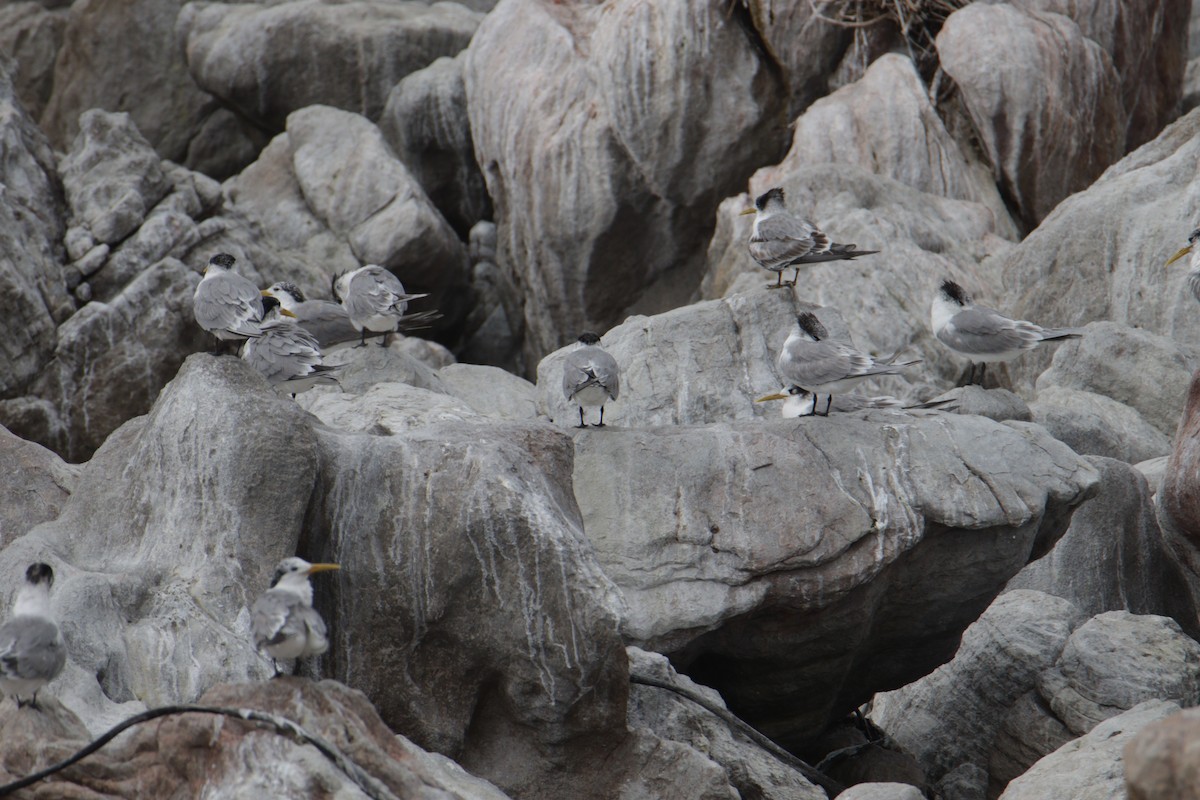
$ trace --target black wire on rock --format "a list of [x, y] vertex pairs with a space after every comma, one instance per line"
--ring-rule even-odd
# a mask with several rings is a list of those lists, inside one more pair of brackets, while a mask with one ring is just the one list
[[123, 721], [65, 760], [24, 778], [0, 786], [0, 797], [7, 796], [18, 790], [32, 785], [76, 763], [97, 751], [130, 727], [163, 716], [186, 713], [201, 713], [221, 715], [271, 726], [277, 732], [313, 746], [345, 774], [372, 800], [399, 800], [388, 788], [352, 761], [333, 745], [321, 737], [311, 733], [287, 718], [251, 709], [240, 709], [181, 704], [150, 709]]

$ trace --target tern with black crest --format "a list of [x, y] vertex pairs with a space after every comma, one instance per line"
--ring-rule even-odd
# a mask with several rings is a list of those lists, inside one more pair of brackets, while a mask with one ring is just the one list
[[[814, 313], [806, 311], [798, 315], [796, 328], [790, 333], [777, 359], [777, 367], [781, 375], [791, 384], [805, 389], [817, 395], [829, 395], [823, 415], [828, 415], [833, 402], [832, 395], [844, 393], [862, 381], [878, 375], [897, 374], [907, 367], [919, 363], [919, 359], [896, 363], [894, 358], [882, 362], [845, 343], [830, 340], [826, 329]], [[816, 402], [812, 411], [816, 413]]]
[[338, 564], [310, 563], [298, 557], [290, 557], [282, 560], [277, 566], [270, 588], [256, 600], [251, 609], [251, 628], [256, 647], [272, 658], [276, 675], [280, 675], [276, 661], [297, 659], [324, 653], [328, 649], [327, 628], [319, 613], [312, 607], [313, 592], [309, 577], [320, 572], [341, 569]]
[[220, 253], [212, 256], [205, 269], [204, 276], [195, 290], [193, 298], [193, 310], [196, 321], [202, 328], [223, 341], [239, 341], [256, 336], [263, 313], [262, 296], [257, 287], [248, 279], [232, 271], [236, 258], [228, 253]]
[[[777, 273], [777, 283], [767, 288], [780, 288], [784, 285], [795, 286], [798, 280], [800, 267], [807, 264], [839, 260], [850, 260], [860, 256], [873, 254], [880, 251], [857, 250], [857, 245], [832, 243], [827, 235], [811, 224], [791, 214], [786, 207], [784, 189], [777, 187], [769, 190], [757, 198], [754, 207], [743, 210], [741, 214], [756, 214], [749, 242], [750, 254], [761, 267]], [[786, 284], [782, 282], [783, 271], [790, 267], [795, 269], [793, 280]]]
[[242, 358], [264, 376], [277, 390], [295, 395], [320, 384], [337, 384], [336, 375], [341, 367], [324, 365], [319, 344], [314, 336], [296, 322], [292, 313], [286, 309], [272, 296], [263, 296], [264, 316], [257, 336], [247, 341], [242, 352]]
[[976, 365], [980, 366], [978, 382], [982, 383], [984, 372], [988, 363], [1009, 361], [1047, 341], [1082, 337], [1080, 328], [1046, 328], [1027, 321], [1012, 319], [991, 308], [975, 305], [970, 297], [960, 285], [950, 280], [944, 280], [935, 294], [931, 308], [931, 326], [936, 338], [951, 350], [969, 358], [972, 362], [971, 379], [975, 377]]
[[51, 614], [49, 593], [54, 579], [54, 572], [48, 564], [38, 562], [28, 566], [21, 586], [17, 589], [11, 616], [0, 628], [0, 689], [5, 694], [15, 696], [18, 706], [29, 704], [36, 708], [37, 692], [61, 673], [65, 665], [66, 653], [64, 641], [57, 625]]
[[[366, 345], [366, 335], [368, 331], [386, 334], [397, 330], [401, 320], [405, 315], [409, 301], [427, 296], [426, 294], [408, 294], [399, 279], [389, 271], [377, 265], [369, 265], [337, 276], [333, 280], [333, 296], [345, 307], [352, 325], [360, 334], [360, 347]], [[380, 340], [380, 346], [386, 347], [386, 335]]]
[[564, 361], [563, 392], [568, 401], [578, 406], [580, 419], [579, 428], [586, 428], [584, 408], [600, 407], [600, 414], [596, 427], [603, 427], [604, 404], [619, 397], [620, 385], [619, 368], [614, 358], [600, 346], [600, 336], [592, 332], [585, 332], [579, 337], [577, 346], [568, 353]]

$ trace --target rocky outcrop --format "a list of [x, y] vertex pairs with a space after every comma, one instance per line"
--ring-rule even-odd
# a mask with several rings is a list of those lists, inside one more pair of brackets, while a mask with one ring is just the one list
[[1195, 741], [1200, 733], [1200, 709], [1186, 709], [1145, 726], [1131, 741], [1125, 744], [1123, 754], [1125, 785], [1130, 800], [1194, 800], [1199, 795], [1200, 778], [1197, 774], [1197, 762], [1192, 756]]
[[40, 116], [50, 96], [53, 85], [54, 67], [68, 21], [68, 12], [61, 9], [52, 9], [37, 0], [19, 0], [0, 7], [0, 52], [12, 59], [13, 79], [15, 93], [28, 114], [35, 119]]
[[[534, 0], [515, 0], [498, 5], [485, 19], [467, 52], [464, 75], [475, 152], [494, 203], [499, 234], [498, 264], [519, 274], [524, 288], [525, 350], [529, 365], [589, 328], [609, 328], [660, 278], [677, 304], [698, 281], [713, 210], [760, 162], [781, 147], [785, 125], [782, 81], [740, 26], [727, 24], [729, 5], [719, 0], [662, 7], [636, 2], [597, 5], [581, 0], [563, 4]], [[668, 300], [649, 298], [651, 312], [664, 309]]]
[[1123, 104], [1120, 81], [1109, 54], [1068, 17], [1052, 13], [1027, 12], [1006, 4], [970, 4], [948, 17], [935, 41], [941, 68], [953, 79], [1004, 192], [1015, 203], [1023, 223], [1033, 228], [1065, 197], [1086, 187], [1123, 154], [1129, 116]]
[[[1170, 449], [1170, 440], [1167, 434], [1153, 426], [1133, 408], [1108, 396], [1080, 389], [1067, 388], [1048, 382], [1062, 377], [1052, 371], [1046, 383], [1038, 392], [1037, 399], [1031, 405], [1035, 421], [1047, 428], [1055, 438], [1067, 444], [1080, 454], [1107, 457], [1134, 464], [1165, 455]], [[1062, 358], [1062, 365], [1072, 364], [1070, 358]]]
[[1160, 700], [1149, 700], [1098, 725], [1085, 736], [1069, 742], [1037, 763], [1026, 773], [1012, 782], [1000, 796], [1000, 800], [1054, 800], [1067, 796], [1081, 800], [1102, 800], [1121, 796], [1123, 790], [1122, 749], [1147, 726], [1179, 711], [1177, 703]]
[[828, 92], [828, 83], [853, 36], [852, 31], [830, 24], [815, 6], [783, 0], [749, 0], [744, 6], [731, 8], [730, 14], [740, 14], [744, 8], [764, 47], [782, 71], [789, 91], [788, 119], [793, 119], [807, 106]]
[[0, 426], [0, 461], [9, 466], [0, 477], [0, 549], [38, 524], [57, 517], [75, 485], [79, 469], [66, 464], [55, 454], [36, 444], [23, 440]]

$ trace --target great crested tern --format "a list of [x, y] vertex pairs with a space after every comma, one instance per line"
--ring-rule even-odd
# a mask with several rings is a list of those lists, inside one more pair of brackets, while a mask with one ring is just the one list
[[936, 338], [954, 352], [967, 356], [972, 364], [969, 382], [975, 377], [976, 366], [980, 365], [978, 380], [981, 384], [988, 363], [1008, 361], [1046, 341], [1082, 337], [1081, 328], [1045, 328], [1027, 321], [1012, 319], [991, 308], [975, 305], [970, 297], [960, 285], [950, 280], [944, 280], [934, 296], [931, 308], [931, 326]]
[[283, 309], [293, 314], [298, 324], [310, 333], [316, 339], [323, 351], [327, 350], [337, 344], [352, 341], [359, 338], [360, 333], [351, 323], [347, 309], [339, 303], [318, 299], [307, 299], [301, 290], [293, 283], [284, 281], [274, 283], [262, 292], [264, 297], [273, 297], [278, 301]]
[[1191, 255], [1188, 272], [1185, 279], [1189, 289], [1195, 298], [1200, 302], [1200, 248], [1195, 247], [1197, 241], [1200, 241], [1200, 229], [1195, 229], [1188, 237], [1188, 245], [1178, 251], [1168, 260], [1164, 266], [1168, 266], [1187, 255]]
[[[918, 410], [933, 410], [951, 407], [955, 400], [950, 398], [925, 402], [912, 403], [890, 396], [866, 396], [854, 394], [845, 394], [834, 397], [830, 412], [854, 412], [867, 409]], [[815, 414], [816, 404], [816, 394], [801, 387], [793, 385], [782, 391], [757, 398], [754, 402], [763, 402], [783, 400], [781, 410], [782, 418], [793, 418]]]
[[[352, 325], [361, 334], [360, 346], [366, 346], [366, 332], [389, 333], [397, 330], [401, 320], [405, 315], [409, 301], [427, 296], [426, 294], [408, 294], [399, 279], [389, 271], [377, 265], [369, 265], [334, 277], [332, 287], [334, 297], [345, 306]], [[386, 335], [380, 340], [380, 346], [386, 347]]]
[[62, 672], [66, 659], [66, 651], [63, 638], [51, 613], [49, 593], [54, 577], [52, 568], [48, 564], [38, 562], [27, 567], [23, 584], [17, 590], [11, 616], [0, 628], [0, 690], [15, 697], [19, 708], [27, 702], [36, 709], [37, 692]]
[[336, 374], [342, 367], [324, 365], [319, 344], [315, 337], [296, 322], [293, 313], [281, 307], [279, 300], [263, 293], [264, 317], [256, 337], [247, 341], [242, 350], [242, 358], [264, 376], [277, 390], [295, 395], [308, 390], [319, 384], [337, 384]]
[[277, 660], [291, 660], [324, 653], [328, 649], [327, 628], [319, 613], [312, 607], [313, 591], [308, 576], [321, 572], [340, 569], [340, 565], [324, 563], [312, 564], [298, 557], [282, 559], [277, 566], [270, 588], [255, 601], [251, 609], [251, 627], [256, 647], [272, 658], [275, 674], [280, 675]]
[[257, 335], [258, 325], [262, 318], [263, 310], [261, 293], [251, 281], [232, 271], [236, 258], [228, 253], [220, 253], [212, 256], [194, 293], [193, 308], [195, 319], [201, 327], [223, 341], [240, 341]]
[[813, 312], [804, 311], [797, 316], [797, 327], [790, 332], [777, 359], [777, 367], [780, 373], [790, 384], [804, 388], [816, 394], [829, 394], [824, 415], [828, 415], [833, 402], [832, 395], [843, 393], [860, 382], [874, 376], [898, 373], [908, 366], [920, 363], [919, 359], [896, 363], [895, 357], [886, 361], [881, 361], [844, 343], [829, 340], [826, 329]]
[[785, 285], [796, 286], [801, 265], [838, 260], [851, 260], [860, 256], [874, 254], [880, 251], [857, 250], [856, 244], [831, 243], [828, 236], [813, 225], [787, 212], [784, 189], [776, 187], [757, 197], [754, 207], [743, 210], [741, 214], [756, 214], [749, 242], [750, 254], [760, 266], [777, 273], [777, 283], [767, 288], [782, 288], [782, 272], [790, 267], [795, 269], [793, 280]]
[[600, 337], [592, 332], [585, 332], [579, 336], [577, 346], [568, 353], [564, 361], [563, 392], [568, 401], [578, 405], [580, 420], [578, 428], [586, 428], [584, 408], [600, 407], [599, 421], [594, 427], [603, 427], [604, 404], [619, 397], [620, 385], [619, 368], [614, 358], [600, 346]]

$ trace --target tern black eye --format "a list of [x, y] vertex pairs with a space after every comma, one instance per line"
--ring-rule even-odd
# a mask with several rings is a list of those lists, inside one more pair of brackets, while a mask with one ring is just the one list
[[1200, 229], [1197, 229], [1192, 232], [1188, 238], [1189, 244], [1195, 244], [1196, 240], [1200, 240]]

